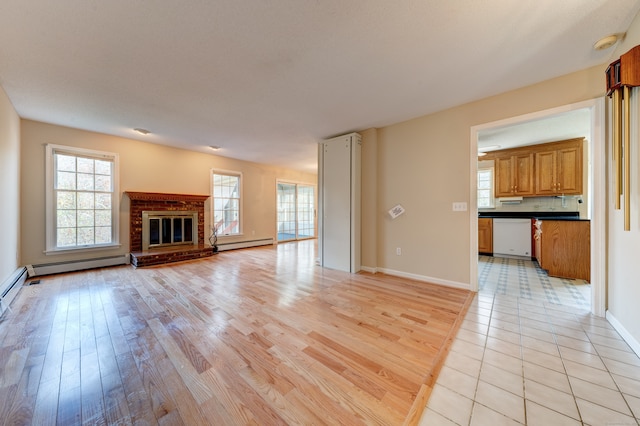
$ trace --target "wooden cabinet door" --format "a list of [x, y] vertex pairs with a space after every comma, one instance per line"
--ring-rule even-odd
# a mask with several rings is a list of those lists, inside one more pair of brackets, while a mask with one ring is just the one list
[[557, 195], [575, 195], [582, 194], [583, 190], [582, 165], [582, 149], [580, 143], [573, 142], [562, 146], [556, 146], [552, 149], [545, 151], [537, 151], [535, 157], [535, 194], [540, 196]]
[[582, 155], [582, 151], [580, 147], [569, 147], [557, 150], [557, 176], [558, 188], [556, 192], [567, 195], [571, 195], [582, 194], [583, 190]]
[[522, 153], [513, 156], [514, 171], [513, 173], [514, 181], [514, 189], [513, 194], [519, 196], [534, 195], [534, 158], [532, 153]]
[[492, 218], [478, 218], [478, 252], [481, 253], [491, 254], [493, 252], [492, 239]]
[[535, 191], [537, 195], [555, 195], [556, 193], [557, 181], [556, 174], [556, 150], [546, 151], [537, 152], [535, 158], [536, 169], [535, 176]]
[[512, 160], [512, 156], [506, 156], [504, 157], [497, 157], [495, 160], [495, 197], [506, 197], [514, 195], [513, 190], [514, 182], [513, 184]]
[[590, 221], [559, 221], [547, 220], [542, 222], [541, 247], [541, 267], [548, 271], [549, 276], [578, 279], [590, 280]]

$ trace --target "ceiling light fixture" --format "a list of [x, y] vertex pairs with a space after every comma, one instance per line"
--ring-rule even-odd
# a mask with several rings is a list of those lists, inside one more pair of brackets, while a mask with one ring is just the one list
[[620, 34], [611, 34], [613, 35], [606, 36], [595, 42], [593, 46], [594, 50], [603, 50], [607, 49], [611, 47], [619, 41], [622, 37]]
[[142, 128], [134, 128], [133, 130], [138, 133], [143, 135], [147, 135], [151, 133], [149, 130]]
[[213, 150], [219, 150], [220, 148], [220, 146], [217, 146], [213, 145], [209, 147]]

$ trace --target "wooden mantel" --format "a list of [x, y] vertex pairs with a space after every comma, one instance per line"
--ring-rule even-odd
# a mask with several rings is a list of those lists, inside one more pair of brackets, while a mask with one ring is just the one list
[[172, 201], [195, 202], [203, 202], [211, 196], [207, 195], [181, 194], [164, 193], [144, 192], [126, 191], [124, 192], [131, 200], [142, 201]]

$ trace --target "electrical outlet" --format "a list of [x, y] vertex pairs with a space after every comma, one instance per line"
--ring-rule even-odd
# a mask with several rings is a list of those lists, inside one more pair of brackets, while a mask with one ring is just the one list
[[467, 203], [465, 202], [454, 202], [453, 205], [453, 211], [467, 211]]
[[396, 255], [400, 256], [401, 254], [402, 256], [402, 251], [400, 247], [396, 248]]

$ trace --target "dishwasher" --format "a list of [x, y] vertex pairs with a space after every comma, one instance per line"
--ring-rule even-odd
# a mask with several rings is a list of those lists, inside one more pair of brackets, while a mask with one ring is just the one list
[[526, 218], [495, 218], [493, 221], [493, 255], [499, 257], [531, 257], [531, 220]]

